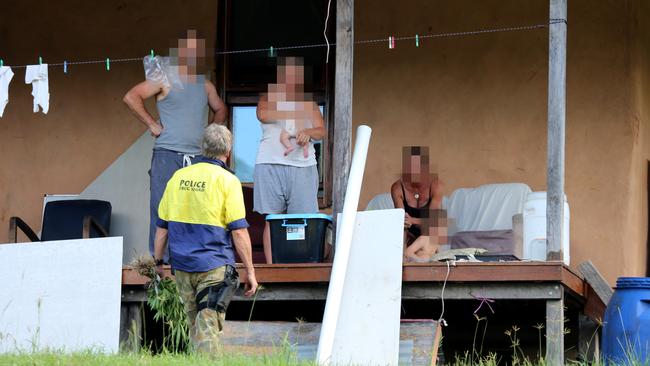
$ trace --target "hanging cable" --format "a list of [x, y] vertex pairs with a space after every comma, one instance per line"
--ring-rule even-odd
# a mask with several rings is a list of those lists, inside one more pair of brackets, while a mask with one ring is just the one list
[[327, 35], [328, 22], [330, 14], [330, 12], [331, 0], [328, 0], [327, 10], [327, 14], [326, 16], [324, 30], [323, 34], [327, 45], [326, 58], [326, 63], [328, 63], [329, 58], [330, 46], [329, 41]]
[[446, 286], [450, 273], [451, 269], [450, 260], [445, 261], [445, 262], [447, 266], [447, 272], [443, 284], [441, 292], [441, 312], [440, 316], [438, 320], [438, 323], [442, 325], [447, 326], [447, 324], [444, 318], [445, 307], [444, 294]]

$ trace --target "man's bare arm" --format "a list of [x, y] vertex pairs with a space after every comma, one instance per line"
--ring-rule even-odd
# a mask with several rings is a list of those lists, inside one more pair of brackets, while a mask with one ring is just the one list
[[165, 251], [166, 251], [168, 234], [168, 230], [164, 228], [158, 227], [156, 229], [154, 243], [154, 258], [159, 259], [163, 259]]
[[161, 134], [162, 130], [161, 124], [155, 120], [147, 110], [144, 103], [145, 100], [154, 96], [162, 92], [162, 86], [158, 84], [155, 84], [149, 81], [145, 81], [138, 84], [128, 91], [123, 98], [123, 101], [136, 116], [143, 123], [148, 127], [153, 137], [157, 137]]
[[210, 81], [206, 80], [205, 85], [208, 101], [209, 106], [213, 113], [212, 118], [208, 123], [215, 123], [224, 124], [227, 118], [227, 108], [225, 104], [219, 96], [214, 85]]
[[247, 272], [247, 282], [245, 290], [245, 296], [252, 296], [256, 291], [258, 286], [255, 274], [255, 270], [252, 261], [252, 251], [250, 237], [247, 229], [245, 228], [232, 230], [232, 238], [237, 252]]

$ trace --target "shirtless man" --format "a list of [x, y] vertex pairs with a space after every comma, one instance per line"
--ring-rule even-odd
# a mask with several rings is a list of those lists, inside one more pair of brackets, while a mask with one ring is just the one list
[[[186, 38], [178, 39], [178, 48], [169, 51], [174, 54], [177, 50], [178, 75], [183, 85], [183, 88], [171, 88], [163, 84], [146, 80], [136, 85], [125, 94], [123, 101], [141, 122], [145, 124], [155, 139], [150, 172], [150, 225], [149, 248], [152, 256], [154, 252], [154, 242], [158, 212], [158, 206], [167, 183], [176, 170], [192, 164], [200, 158], [203, 132], [206, 125], [214, 122], [223, 123], [226, 119], [226, 106], [218, 95], [215, 87], [199, 69], [206, 63], [205, 39], [197, 38], [196, 30], [188, 30]], [[154, 119], [145, 107], [144, 100], [155, 97], [160, 120]], [[213, 113], [212, 118], [208, 118], [208, 107]], [[164, 254], [164, 261], [168, 263], [168, 255]]]
[[433, 255], [439, 252], [440, 246], [447, 243], [447, 222], [446, 211], [442, 210], [431, 210], [430, 215], [431, 219], [423, 220], [424, 227], [420, 236], [409, 246], [404, 250], [404, 262], [428, 262]]

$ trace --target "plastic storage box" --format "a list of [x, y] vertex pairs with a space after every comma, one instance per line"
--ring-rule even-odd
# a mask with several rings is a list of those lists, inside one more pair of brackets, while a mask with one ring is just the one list
[[316, 213], [318, 214], [282, 214], [268, 215], [266, 218], [270, 225], [270, 229], [272, 249], [272, 263], [315, 263], [322, 262], [327, 228], [332, 221], [332, 217], [325, 214]]

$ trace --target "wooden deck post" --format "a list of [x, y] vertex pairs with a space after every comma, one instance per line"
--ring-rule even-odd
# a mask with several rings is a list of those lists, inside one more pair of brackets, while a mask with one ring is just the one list
[[563, 288], [559, 285], [559, 290], [561, 291], [559, 299], [550, 299], [546, 301], [546, 351], [545, 360], [547, 365], [564, 365], [564, 293]]
[[342, 212], [351, 160], [352, 103], [353, 79], [353, 26], [354, 0], [337, 0], [336, 21], [336, 55], [335, 76], [334, 131], [333, 154], [333, 215], [336, 220], [337, 214]]
[[141, 346], [143, 333], [143, 321], [141, 305], [145, 302], [131, 302], [122, 302], [120, 316], [120, 348], [122, 351], [133, 352], [139, 351]]
[[[549, 63], [548, 102], [547, 189], [547, 260], [563, 260], [562, 242], [564, 199], [564, 176], [565, 142], [566, 84], [566, 58], [567, 26], [566, 22], [559, 22], [549, 25]], [[567, 0], [550, 0], [550, 20], [567, 20]]]

